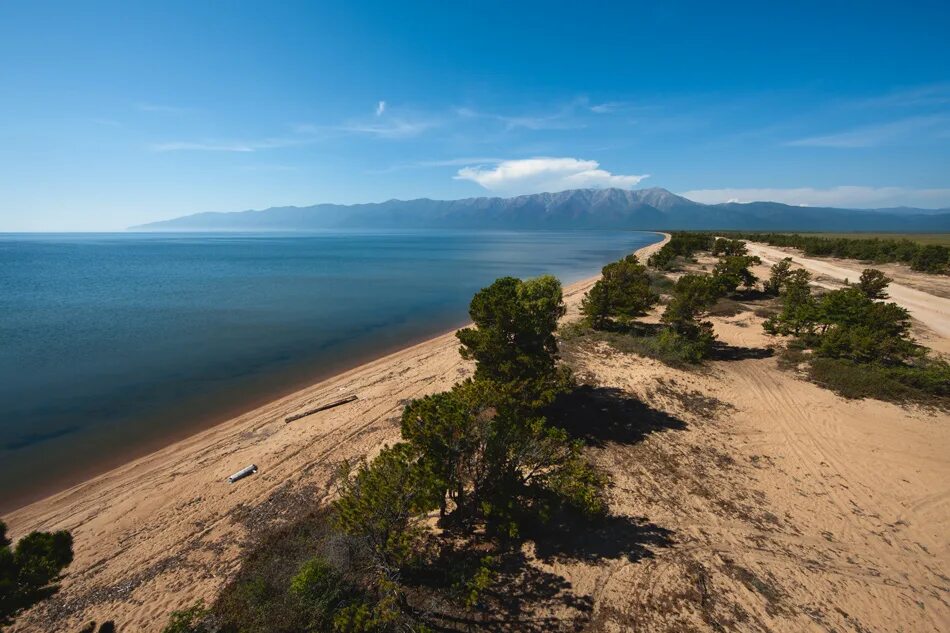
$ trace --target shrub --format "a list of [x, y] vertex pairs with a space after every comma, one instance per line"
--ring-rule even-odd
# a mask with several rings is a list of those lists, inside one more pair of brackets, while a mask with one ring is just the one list
[[879, 270], [873, 269], [865, 269], [862, 273], [857, 286], [866, 297], [873, 300], [883, 300], [888, 298], [885, 289], [893, 280]]
[[925, 361], [917, 365], [903, 366], [885, 366], [876, 364], [858, 363], [846, 359], [814, 358], [810, 364], [809, 375], [816, 382], [847, 398], [872, 398], [889, 401], [906, 402], [915, 402], [947, 408], [950, 404], [950, 365], [942, 361]]
[[12, 547], [6, 533], [6, 525], [0, 520], [0, 624], [10, 623], [17, 614], [48, 596], [56, 590], [55, 583], [62, 572], [73, 560], [72, 537], [68, 531], [46, 532], [33, 532], [24, 537]]
[[581, 311], [595, 328], [603, 329], [611, 319], [617, 319], [622, 322], [626, 322], [635, 317], [643, 315], [659, 301], [659, 297], [651, 288], [651, 281], [644, 266], [640, 263], [635, 255], [630, 255], [619, 261], [609, 264], [602, 269], [602, 276], [585, 296], [582, 302]]
[[791, 267], [792, 259], [787, 256], [772, 266], [770, 270], [770, 278], [763, 285], [763, 289], [766, 294], [777, 296], [783, 291], [786, 283], [789, 279], [791, 275]]
[[699, 251], [709, 250], [713, 245], [713, 236], [704, 233], [686, 232], [675, 232], [671, 234], [671, 239], [658, 251], [649, 258], [647, 263], [651, 267], [663, 270], [669, 270], [673, 268], [677, 258], [692, 258], [693, 254]]
[[733, 293], [741, 285], [746, 288], [754, 288], [758, 278], [749, 269], [750, 265], [762, 263], [758, 257], [745, 255], [727, 255], [719, 260], [713, 271], [713, 276], [719, 285], [721, 294]]
[[304, 564], [290, 582], [289, 591], [297, 607], [301, 611], [304, 620], [310, 623], [309, 630], [316, 632], [325, 631], [331, 628], [337, 612], [345, 606], [349, 596], [344, 577], [322, 557], [317, 556], [311, 559]]
[[722, 255], [731, 256], [741, 256], [746, 255], [748, 251], [745, 242], [740, 239], [736, 239], [716, 238], [713, 244], [711, 251], [713, 255], [718, 256]]
[[171, 614], [168, 622], [162, 630], [162, 633], [210, 633], [210, 629], [204, 624], [204, 620], [208, 617], [209, 612], [200, 601], [188, 608], [176, 611]]
[[695, 333], [690, 336], [685, 336], [672, 329], [663, 330], [657, 336], [653, 345], [657, 354], [671, 364], [697, 364], [710, 355], [715, 338], [710, 322], [699, 323]]
[[419, 553], [423, 534], [421, 519], [427, 512], [438, 507], [438, 483], [432, 473], [427, 471], [409, 444], [402, 443], [384, 448], [371, 463], [362, 462], [355, 469], [345, 462], [339, 471], [340, 496], [332, 503], [338, 530], [364, 545], [371, 558], [370, 563], [384, 576], [393, 577]]

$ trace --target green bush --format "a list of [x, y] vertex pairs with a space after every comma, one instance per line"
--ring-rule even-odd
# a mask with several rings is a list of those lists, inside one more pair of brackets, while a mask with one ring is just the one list
[[602, 329], [607, 326], [610, 321], [615, 319], [622, 323], [628, 322], [635, 317], [643, 315], [659, 301], [659, 296], [651, 289], [651, 280], [644, 265], [640, 264], [635, 255], [630, 255], [619, 261], [609, 264], [603, 268], [601, 277], [584, 297], [581, 306], [581, 312], [595, 328]]
[[210, 633], [210, 629], [204, 624], [204, 620], [208, 617], [209, 612], [204, 606], [203, 602], [199, 601], [192, 606], [182, 610], [175, 611], [171, 614], [168, 622], [162, 630], [162, 633]]
[[782, 233], [734, 233], [736, 238], [764, 242], [774, 246], [800, 248], [808, 257], [834, 257], [854, 259], [878, 263], [899, 262], [909, 264], [912, 269], [923, 272], [946, 274], [950, 273], [950, 248], [942, 245], [924, 245], [905, 239], [853, 238], [823, 237], [819, 236]]
[[713, 271], [713, 277], [719, 285], [721, 294], [727, 294], [735, 292], [740, 285], [749, 289], [754, 288], [758, 278], [749, 269], [750, 265], [762, 263], [758, 257], [745, 255], [726, 255], [719, 260]]
[[862, 273], [857, 285], [864, 295], [870, 299], [875, 300], [883, 300], [888, 298], [886, 288], [893, 280], [880, 271], [875, 269], [865, 269]]
[[46, 532], [33, 532], [24, 537], [13, 546], [6, 533], [6, 525], [0, 520], [0, 625], [12, 622], [16, 615], [56, 591], [55, 583], [62, 572], [73, 560], [72, 537], [68, 531]]
[[423, 537], [422, 519], [426, 513], [439, 506], [438, 480], [419, 461], [417, 454], [409, 444], [401, 443], [383, 449], [372, 462], [361, 462], [355, 469], [345, 462], [340, 471], [340, 496], [333, 502], [336, 524], [340, 531], [358, 541], [370, 555], [371, 563], [382, 574], [392, 578], [418, 555]]
[[691, 336], [685, 336], [671, 329], [664, 330], [656, 337], [654, 345], [657, 355], [661, 358], [666, 360], [672, 364], [697, 364], [710, 355], [715, 338], [711, 324], [707, 322], [700, 324], [695, 334]]
[[873, 398], [886, 401], [915, 402], [947, 408], [950, 404], [950, 365], [942, 361], [928, 361], [917, 365], [903, 366], [888, 366], [855, 362], [850, 360], [833, 358], [814, 358], [809, 367], [809, 375], [816, 382], [847, 398]]
[[650, 267], [662, 270], [672, 270], [678, 258], [691, 259], [696, 252], [710, 250], [714, 243], [714, 237], [710, 234], [691, 232], [673, 232], [668, 242], [649, 258], [647, 263]]

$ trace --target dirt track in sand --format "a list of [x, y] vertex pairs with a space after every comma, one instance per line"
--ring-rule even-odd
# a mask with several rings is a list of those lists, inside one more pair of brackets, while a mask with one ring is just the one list
[[[895, 281], [889, 285], [887, 291], [891, 300], [907, 308], [911, 315], [941, 337], [950, 339], [950, 298], [942, 297]], [[790, 256], [794, 263], [817, 274], [841, 281], [849, 279], [855, 283], [864, 269], [872, 266], [864, 266], [857, 262], [832, 261], [805, 257], [789, 249], [781, 249], [754, 242], [747, 242], [750, 254], [759, 256], [764, 262], [773, 263]], [[933, 277], [938, 281], [943, 281], [935, 276], [919, 274], [915, 277], [926, 279]]]

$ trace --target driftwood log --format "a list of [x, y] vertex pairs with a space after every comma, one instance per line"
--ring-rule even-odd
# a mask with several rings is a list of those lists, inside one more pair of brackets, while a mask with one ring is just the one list
[[285, 423], [289, 423], [296, 420], [306, 417], [315, 413], [329, 409], [354, 401], [359, 398], [355, 395], [349, 395], [338, 400], [323, 404], [313, 408], [297, 413], [285, 417]]

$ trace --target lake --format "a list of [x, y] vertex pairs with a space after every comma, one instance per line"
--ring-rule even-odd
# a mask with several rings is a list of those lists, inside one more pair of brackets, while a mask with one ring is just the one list
[[661, 238], [658, 234], [632, 231], [406, 231], [373, 233], [333, 232], [298, 234], [0, 234], [0, 482], [0, 509], [7, 510], [291, 391], [316, 380], [465, 323], [472, 294], [502, 275], [529, 277], [550, 272], [567, 284], [596, 274], [602, 265]]

